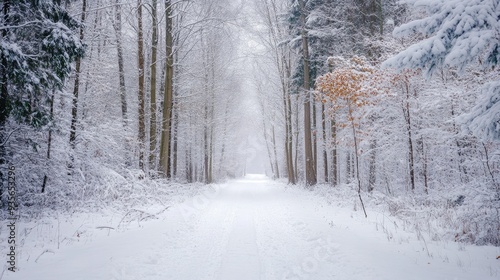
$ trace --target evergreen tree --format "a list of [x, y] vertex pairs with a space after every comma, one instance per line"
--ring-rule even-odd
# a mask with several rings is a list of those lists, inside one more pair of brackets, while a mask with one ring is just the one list
[[[48, 124], [50, 120], [50, 103], [53, 92], [62, 88], [65, 80], [72, 70], [72, 63], [84, 54], [84, 47], [80, 41], [75, 35], [75, 31], [80, 25], [62, 6], [59, 0], [42, 0], [38, 1], [20, 0], [5, 0], [0, 2], [1, 11], [0, 24], [0, 161], [0, 167], [6, 163], [5, 148], [10, 134], [6, 129], [7, 120], [11, 117], [15, 121], [35, 128], [39, 128]], [[4, 177], [0, 173], [0, 178], [3, 184]]]
[[3, 8], [1, 21], [2, 37], [0, 45], [1, 65], [1, 86], [0, 103], [2, 104], [0, 112], [0, 128], [4, 134], [3, 125], [9, 116], [14, 116], [16, 121], [36, 127], [42, 126], [48, 123], [48, 113], [47, 102], [53, 90], [59, 89], [63, 86], [65, 78], [70, 74], [74, 60], [83, 56], [84, 47], [76, 36], [74, 31], [79, 27], [79, 23], [71, 17], [63, 7], [56, 1], [35, 1], [21, 0], [11, 1], [7, 0], [0, 2]]

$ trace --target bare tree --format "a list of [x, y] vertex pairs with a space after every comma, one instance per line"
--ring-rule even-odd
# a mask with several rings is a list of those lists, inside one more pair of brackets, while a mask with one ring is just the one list
[[311, 118], [310, 91], [309, 93], [310, 87], [309, 50], [307, 33], [305, 25], [306, 21], [305, 8], [303, 0], [298, 0], [301, 12], [300, 19], [302, 27], [301, 35], [302, 39], [302, 44], [304, 71], [303, 76], [304, 74], [303, 88], [305, 92], [306, 96], [304, 103], [304, 128], [305, 162], [306, 180], [306, 184], [309, 186], [315, 185], [317, 181], [316, 171], [314, 165], [314, 157], [313, 152], [311, 132], [312, 132], [311, 125]]
[[122, 24], [122, 20], [121, 18], [122, 14], [122, 10], [120, 0], [116, 0], [115, 11], [115, 18], [113, 24], [114, 29], [116, 38], [117, 56], [118, 63], [119, 85], [120, 94], [121, 108], [122, 115], [124, 127], [126, 127], [128, 122], [127, 117], [127, 101], [126, 96], [125, 73], [124, 68], [123, 47]]
[[156, 161], [156, 147], [157, 121], [157, 117], [156, 110], [157, 112], [156, 95], [157, 73], [157, 57], [158, 35], [157, 3], [157, 0], [152, 0], [151, 6], [152, 24], [151, 62], [150, 69], [150, 130], [149, 153], [149, 165], [150, 169], [155, 169]]
[[169, 178], [171, 177], [171, 165], [170, 167], [171, 153], [170, 149], [171, 141], [171, 121], [172, 117], [173, 95], [174, 68], [173, 37], [172, 3], [172, 0], [165, 0], [165, 33], [166, 31], [165, 40], [166, 61], [165, 68], [165, 87], [163, 105], [162, 128], [160, 154], [160, 168], [164, 175]]
[[[71, 113], [72, 117], [71, 121], [70, 136], [69, 140], [70, 144], [73, 149], [75, 148], [76, 132], [76, 128], [78, 117], [78, 101], [80, 81], [81, 63], [82, 59], [78, 58], [76, 62], [75, 69], [75, 78], [73, 92], [72, 109]], [[82, 6], [81, 21], [82, 25], [80, 28], [79, 37], [82, 42], [84, 38], [84, 27], [83, 23], [85, 23], [87, 7], [87, 0], [82, 0]]]
[[137, 41], [138, 45], [138, 68], [139, 72], [138, 81], [138, 100], [139, 104], [138, 111], [138, 117], [139, 125], [138, 123], [139, 158], [139, 167], [145, 172], [145, 164], [144, 160], [145, 146], [146, 137], [145, 124], [145, 75], [144, 71], [145, 69], [144, 46], [143, 29], [142, 0], [137, 0], [137, 5], [138, 33], [138, 37]]

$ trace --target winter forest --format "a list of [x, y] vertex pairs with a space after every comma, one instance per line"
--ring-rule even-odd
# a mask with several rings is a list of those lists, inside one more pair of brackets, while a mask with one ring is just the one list
[[[316, 220], [318, 204], [326, 213], [348, 211], [346, 225], [352, 228], [349, 218], [383, 236], [386, 243], [425, 244], [425, 259], [453, 258], [436, 248], [446, 241], [463, 250], [489, 250], [489, 269], [477, 267], [453, 260], [445, 262], [450, 275], [467, 267], [470, 271], [456, 279], [496, 279], [500, 274], [500, 229], [500, 0], [82, 0], [0, 0], [0, 184], [1, 213], [0, 248], [7, 261], [10, 245], [7, 225], [11, 216], [16, 218], [16, 266], [8, 263], [0, 276], [26, 279], [40, 271], [40, 263], [49, 268], [57, 263], [60, 247], [70, 247], [84, 238], [86, 243], [114, 234], [119, 237], [151, 220], [168, 220], [175, 207], [210, 190], [221, 194], [206, 198], [208, 207], [196, 207], [191, 219], [176, 228], [187, 228], [182, 236], [169, 235], [167, 244], [202, 244], [186, 250], [197, 252], [212, 242], [228, 249], [220, 253], [215, 245], [186, 260], [178, 247], [169, 248], [164, 257], [171, 265], [160, 279], [336, 279], [329, 271], [335, 262], [321, 262], [309, 272], [298, 255], [294, 261], [303, 273], [275, 270], [288, 265], [279, 248], [272, 236], [283, 235], [283, 249], [292, 243], [305, 250], [315, 250], [292, 233], [324, 232]], [[231, 248], [233, 234], [253, 240], [257, 247], [235, 246], [256, 255], [235, 266]], [[125, 265], [112, 274], [82, 274], [83, 279], [158, 279], [145, 274], [129, 276]], [[204, 263], [202, 254], [223, 263], [211, 277], [209, 263], [190, 272], [189, 261]], [[383, 274], [346, 274], [337, 279], [401, 279]], [[281, 212], [292, 221], [302, 216], [304, 227], [292, 228], [278, 216]], [[82, 213], [93, 213], [105, 220], [93, 223], [80, 220]], [[344, 218], [334, 219], [335, 214], [325, 214], [331, 229]], [[416, 279], [444, 279], [435, 275], [419, 274]], [[243, 273], [258, 262], [259, 274]], [[221, 216], [226, 232], [212, 224]], [[59, 279], [76, 279], [70, 270]]]

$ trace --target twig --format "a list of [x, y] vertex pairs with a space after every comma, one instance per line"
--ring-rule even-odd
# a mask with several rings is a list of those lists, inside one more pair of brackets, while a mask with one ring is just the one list
[[6, 145], [9, 139], [15, 131], [19, 130], [19, 128], [15, 128], [17, 129], [12, 130], [6, 138], [4, 142], [0, 144], [0, 147], [2, 147]]
[[164, 209], [155, 214], [156, 215], [162, 214], [164, 212], [170, 208], [170, 206], [166, 206]]
[[46, 253], [50, 253], [54, 254], [55, 253], [51, 250], [47, 249], [45, 250], [36, 258], [35, 263], [37, 263], [37, 262], [41, 256], [45, 254]]
[[134, 212], [138, 212], [143, 214], [152, 215], [144, 211], [136, 209], [132, 209], [128, 211], [123, 217], [118, 224], [117, 228], [118, 227], [120, 227], [120, 226], [125, 219], [128, 215]]

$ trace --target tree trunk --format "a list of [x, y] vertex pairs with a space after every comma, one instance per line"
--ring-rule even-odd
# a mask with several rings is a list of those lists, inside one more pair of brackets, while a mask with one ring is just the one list
[[[267, 135], [266, 121], [265, 118], [262, 118], [263, 124], [264, 140], [266, 144], [267, 154], [268, 154], [271, 171], [274, 177], [275, 172], [274, 170], [274, 166], [272, 158], [271, 149], [270, 151], [269, 143]], [[265, 110], [265, 105], [261, 105], [263, 106], [263, 113], [264, 117], [266, 115]]]
[[348, 108], [349, 112], [349, 117], [351, 120], [351, 124], [354, 142], [354, 146], [355, 166], [356, 176], [358, 188], [358, 194], [365, 217], [367, 217], [367, 215], [361, 195], [361, 184], [359, 170], [359, 169], [358, 148], [356, 130], [353, 116], [352, 115], [352, 109], [350, 103]]
[[329, 177], [328, 162], [328, 158], [327, 153], [328, 155], [327, 146], [327, 139], [326, 134], [327, 136], [326, 129], [326, 113], [324, 104], [322, 103], [321, 107], [322, 117], [321, 123], [322, 125], [322, 130], [323, 150], [323, 160], [324, 178], [324, 182], [328, 182], [329, 180], [328, 175]]
[[351, 168], [352, 164], [351, 155], [350, 151], [347, 151], [346, 162], [346, 183], [350, 184], [352, 176], [351, 175]]
[[[288, 184], [295, 184], [295, 176], [293, 166], [293, 156], [292, 154], [293, 144], [291, 119], [291, 112], [290, 97], [289, 95], [287, 81], [290, 76], [289, 74], [289, 67], [286, 67], [286, 62], [282, 62], [284, 70], [283, 68], [282, 71], [286, 72], [281, 74], [281, 81], [283, 104], [284, 108], [285, 124], [285, 141], [284, 145], [285, 151], [285, 155], [287, 170]], [[282, 76], [287, 75], [287, 79]]]
[[[332, 185], [335, 186], [339, 183], [338, 165], [337, 150], [337, 132], [336, 119], [336, 115], [333, 111], [331, 116], [330, 122], [330, 126], [332, 141], [332, 146], [333, 144], [331, 158], [332, 156], [332, 167], [331, 165], [332, 173]], [[333, 65], [329, 63], [328, 68], [329, 66], [329, 72], [333, 72]]]
[[370, 142], [370, 154], [369, 171], [369, 175], [368, 190], [369, 192], [373, 191], [375, 186], [376, 180], [376, 147], [377, 143], [376, 139], [371, 139]]
[[312, 129], [311, 127], [312, 132], [312, 136], [313, 154], [313, 168], [315, 172], [314, 175], [317, 181], [318, 175], [318, 149], [317, 142], [318, 144], [317, 125], [317, 103], [313, 97], [312, 104]]
[[[211, 88], [212, 93], [210, 113], [210, 118], [211, 124], [209, 127], [210, 134], [209, 141], [209, 160], [208, 162], [209, 166], [208, 171], [209, 179], [209, 183], [213, 183], [213, 165], [214, 145], [214, 133], [215, 127], [214, 129], [215, 121], [214, 110], [215, 90], [213, 86], [215, 80], [212, 80], [212, 90]], [[213, 71], [212, 74], [214, 74]]]
[[165, 75], [165, 87], [162, 123], [162, 134], [160, 154], [160, 165], [161, 169], [167, 178], [170, 177], [170, 163], [171, 123], [173, 96], [173, 29], [171, 0], [165, 0], [166, 33], [166, 53], [167, 55]]
[[[8, 118], [10, 114], [10, 107], [8, 95], [8, 78], [7, 74], [8, 64], [7, 60], [3, 52], [0, 52], [0, 75], [1, 79], [0, 88], [0, 209], [4, 208], [5, 203], [3, 197], [4, 190], [8, 187], [3, 183], [7, 181], [6, 180], [3, 172], [5, 163], [7, 165], [6, 154], [6, 146], [8, 138], [6, 134], [6, 123]], [[6, 0], [3, 4], [2, 11], [3, 15], [2, 15], [4, 24], [8, 24], [9, 18], [10, 1]], [[0, 43], [2, 43], [3, 39], [8, 36], [8, 29], [4, 28], [1, 33]]]
[[149, 153], [149, 167], [151, 170], [155, 170], [156, 160], [156, 141], [157, 125], [156, 114], [157, 110], [156, 106], [156, 94], [157, 72], [157, 55], [158, 37], [157, 8], [157, 0], [152, 0], [151, 6], [152, 8], [151, 15], [152, 13], [152, 39], [151, 52], [150, 81], [150, 130]]
[[276, 178], [280, 178], [279, 167], [277, 153], [276, 145], [275, 134], [275, 129], [273, 124], [272, 127], [272, 142], [273, 146], [274, 160], [275, 172]]
[[378, 10], [378, 15], [379, 29], [380, 35], [383, 35], [384, 31], [384, 22], [383, 5], [382, 0], [378, 0], [377, 2]]
[[218, 173], [217, 171], [218, 176], [223, 176], [224, 178], [226, 174], [223, 175], [223, 168], [225, 160], [226, 141], [225, 141], [227, 133], [228, 122], [229, 114], [229, 109], [230, 105], [228, 100], [226, 104], [225, 103], [224, 118], [223, 131], [221, 135], [222, 143], [221, 154], [218, 166]]
[[138, 68], [139, 72], [138, 81], [138, 117], [139, 121], [138, 125], [139, 157], [139, 168], [143, 171], [145, 171], [144, 157], [145, 149], [146, 132], [145, 129], [145, 82], [144, 69], [145, 71], [144, 62], [144, 55], [143, 44], [144, 46], [143, 37], [142, 0], [138, 0], [137, 3], [138, 30]]
[[177, 175], [178, 155], [178, 135], [179, 115], [178, 108], [176, 108], [175, 103], [174, 101], [173, 111], [172, 126], [171, 138], [172, 136], [173, 138], [172, 151], [171, 155], [172, 155], [172, 170], [171, 174], [174, 179]]
[[295, 112], [296, 110], [295, 119], [295, 130], [296, 128], [295, 135], [295, 156], [294, 160], [295, 172], [296, 180], [299, 180], [298, 165], [299, 144], [299, 134], [300, 130], [299, 123], [299, 96], [297, 93], [295, 103]]
[[[70, 133], [70, 139], [69, 139], [71, 147], [74, 149], [76, 144], [75, 145], [76, 135], [76, 127], [78, 115], [78, 104], [79, 86], [80, 82], [81, 62], [81, 58], [76, 59], [75, 72], [75, 79], [73, 93], [72, 107], [71, 116], [72, 114]], [[84, 25], [86, 17], [87, 0], [82, 0], [82, 9], [81, 20], [82, 26], [80, 27], [79, 36], [80, 41], [83, 41], [84, 37]], [[72, 161], [74, 160], [72, 157]]]
[[427, 168], [428, 162], [427, 155], [427, 151], [425, 148], [425, 144], [422, 136], [421, 141], [421, 148], [423, 156], [423, 168], [424, 186], [424, 190], [427, 195], [428, 193], [428, 173]]
[[488, 150], [484, 142], [482, 144], [484, 151], [485, 158], [485, 162], [487, 169], [488, 172], [492, 179], [492, 183], [496, 190], [498, 195], [500, 191], [500, 184], [498, 184], [495, 178], [494, 174], [490, 165], [489, 155]]
[[[100, 34], [96, 36], [95, 41], [97, 41], [97, 44], [90, 44], [90, 49], [87, 56], [86, 55], [85, 60], [89, 62], [86, 68], [84, 92], [78, 94], [83, 94], [83, 97], [89, 97], [88, 90], [90, 85], [93, 80], [93, 74], [96, 73], [99, 66], [96, 66], [101, 59], [102, 39], [100, 38]], [[98, 9], [96, 9], [92, 29], [89, 31], [87, 28], [87, 32], [91, 34], [96, 34], [97, 30], [102, 27], [102, 20], [101, 11]], [[88, 99], [83, 98], [78, 102], [81, 106], [80, 112], [80, 120], [84, 120], [87, 118], [88, 110]], [[93, 59], [95, 45], [97, 48], [97, 59]], [[96, 6], [100, 6], [100, 0], [96, 0]], [[83, 72], [79, 75], [83, 78]]]
[[301, 33], [302, 40], [304, 72], [304, 82], [303, 87], [305, 92], [304, 113], [304, 133], [305, 165], [306, 181], [306, 185], [311, 186], [316, 184], [317, 180], [316, 176], [316, 172], [314, 168], [314, 162], [312, 145], [311, 128], [311, 120], [310, 89], [309, 61], [308, 41], [307, 34], [305, 28], [305, 9], [303, 0], [299, 0], [300, 10], [301, 8], [301, 13], [300, 17], [302, 26], [302, 35]]
[[116, 0], [116, 4], [114, 28], [116, 36], [117, 52], [118, 65], [119, 75], [119, 85], [121, 105], [121, 110], [124, 127], [126, 127], [128, 122], [127, 117], [127, 105], [126, 94], [125, 75], [124, 70], [123, 47], [122, 36], [121, 7], [120, 0]]
[[206, 122], [204, 130], [204, 165], [205, 181], [206, 185], [211, 183], [211, 179], [209, 167], [210, 156], [209, 153], [209, 136], [208, 117], [208, 105], [205, 105], [205, 122]]
[[293, 154], [293, 139], [292, 114], [290, 94], [287, 90], [286, 97], [286, 103], [287, 107], [286, 110], [288, 113], [286, 117], [287, 138], [286, 142], [287, 146], [286, 151], [287, 149], [288, 159], [288, 182], [291, 184], [296, 184], [296, 174], [294, 169]]
[[412, 134], [412, 130], [411, 121], [410, 106], [409, 97], [410, 99], [409, 86], [409, 81], [405, 80], [405, 84], [406, 96], [405, 104], [403, 108], [404, 113], [406, 122], [407, 135], [408, 147], [409, 173], [410, 171], [410, 182], [411, 190], [414, 191], [415, 189], [415, 183], [414, 160], [413, 143]]
[[[46, 155], [47, 160], [50, 160], [51, 156], [52, 135], [52, 131], [53, 131], [52, 127], [49, 127], [48, 136], [47, 154]], [[53, 119], [54, 111], [54, 104], [55, 92], [53, 92], [50, 101], [50, 118]], [[48, 178], [48, 177], [45, 173], [44, 177], [41, 190], [41, 193], [44, 193], [45, 191]]]
[[330, 122], [332, 137], [333, 146], [332, 153], [332, 183], [335, 187], [337, 185], [339, 180], [338, 179], [339, 177], [338, 172], [338, 168], [337, 147], [337, 136], [335, 115], [333, 115]]

